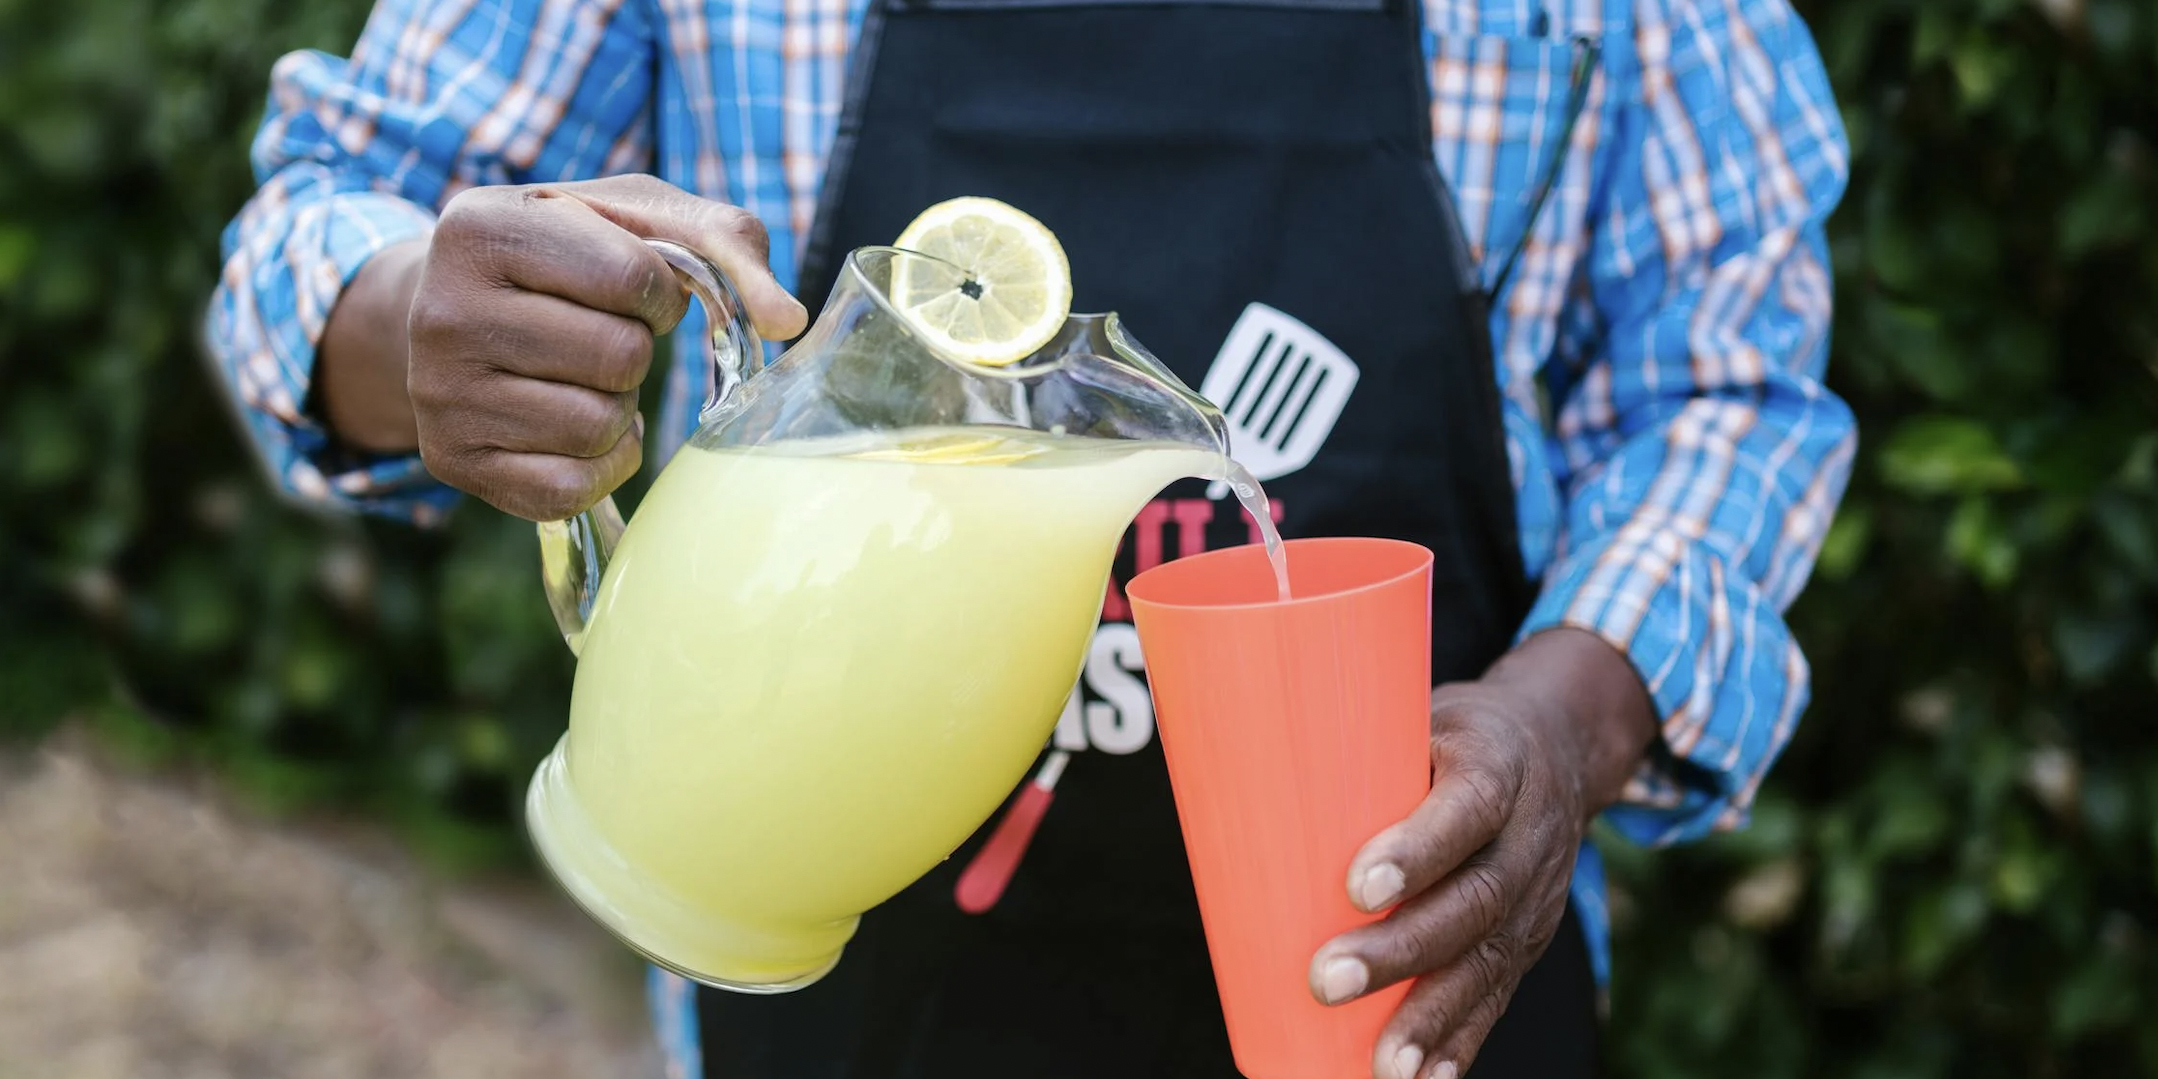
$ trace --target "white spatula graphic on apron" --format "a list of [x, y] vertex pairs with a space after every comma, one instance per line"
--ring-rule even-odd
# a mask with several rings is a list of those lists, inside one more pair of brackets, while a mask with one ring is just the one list
[[[1231, 455], [1262, 483], [1295, 472], [1310, 463], [1337, 422], [1360, 375], [1357, 365], [1327, 338], [1299, 320], [1273, 307], [1256, 302], [1248, 304], [1222, 345], [1200, 388], [1200, 394], [1221, 408], [1228, 425]], [[1208, 498], [1218, 500], [1228, 492], [1226, 483], [1217, 481], [1209, 489]]]

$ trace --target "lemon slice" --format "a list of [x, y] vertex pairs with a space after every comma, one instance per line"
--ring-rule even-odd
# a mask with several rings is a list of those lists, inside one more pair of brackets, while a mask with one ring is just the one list
[[1070, 313], [1071, 289], [1068, 260], [1053, 233], [1033, 217], [1002, 202], [984, 197], [960, 197], [931, 206], [906, 227], [895, 246], [942, 259], [944, 264], [901, 256], [894, 261], [890, 298], [937, 350], [955, 358], [989, 366], [1003, 366], [1025, 359], [1050, 341], [1061, 329]]

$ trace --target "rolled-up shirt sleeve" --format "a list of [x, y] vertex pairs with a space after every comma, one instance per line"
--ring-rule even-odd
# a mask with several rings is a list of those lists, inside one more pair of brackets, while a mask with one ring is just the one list
[[1599, 338], [1593, 360], [1558, 388], [1553, 457], [1563, 463], [1564, 527], [1560, 554], [1548, 571], [1523, 635], [1563, 624], [1593, 631], [1626, 653], [1646, 684], [1661, 720], [1661, 737], [1608, 821], [1635, 842], [1679, 842], [1742, 823], [1762, 781], [1790, 738], [1809, 695], [1809, 669], [1782, 615], [1804, 584], [1847, 480], [1856, 439], [1851, 411], [1824, 387], [1832, 288], [1822, 226], [1847, 181], [1847, 145], [1819, 57], [1805, 26], [1783, 0], [1701, 3], [1642, 0], [1631, 46], [1606, 50], [1610, 106], [1582, 298]]
[[310, 50], [284, 56], [273, 69], [267, 110], [251, 154], [260, 188], [223, 234], [224, 267], [205, 326], [212, 366], [235, 406], [242, 426], [274, 483], [306, 501], [429, 522], [441, 516], [458, 496], [427, 473], [416, 455], [370, 455], [342, 446], [308, 405], [317, 349], [338, 297], [368, 259], [388, 246], [428, 236], [440, 205], [472, 185], [579, 179], [644, 169], [650, 158], [651, 37], [641, 6], [627, 0], [486, 0], [459, 6], [424, 0], [380, 0], [349, 60]]

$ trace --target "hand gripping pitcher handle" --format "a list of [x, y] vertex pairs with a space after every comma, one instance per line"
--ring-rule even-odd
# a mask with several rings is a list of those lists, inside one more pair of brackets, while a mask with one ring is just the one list
[[[543, 580], [550, 607], [571, 652], [579, 654], [603, 575], [626, 524], [610, 494], [569, 520], [538, 523]], [[686, 289], [703, 305], [712, 324], [711, 341], [715, 372], [712, 390], [699, 417], [706, 420], [755, 372], [762, 369], [764, 350], [733, 284], [714, 263], [691, 249], [669, 241], [647, 238], [645, 242], [673, 267]]]

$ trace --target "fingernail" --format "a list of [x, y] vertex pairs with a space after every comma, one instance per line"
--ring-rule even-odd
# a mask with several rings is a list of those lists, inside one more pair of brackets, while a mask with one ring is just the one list
[[1383, 863], [1366, 870], [1360, 883], [1359, 899], [1365, 910], [1375, 911], [1390, 905], [1398, 899], [1405, 886], [1405, 876], [1399, 867], [1390, 863]]
[[1420, 1047], [1410, 1044], [1398, 1048], [1393, 1057], [1393, 1067], [1395, 1079], [1414, 1079], [1424, 1059], [1424, 1054]]
[[1369, 976], [1366, 966], [1358, 960], [1347, 958], [1338, 958], [1328, 962], [1322, 970], [1320, 986], [1323, 998], [1327, 1004], [1337, 1004], [1361, 994], [1367, 985]]
[[1459, 1070], [1456, 1064], [1451, 1061], [1441, 1062], [1434, 1072], [1431, 1079], [1458, 1079]]

